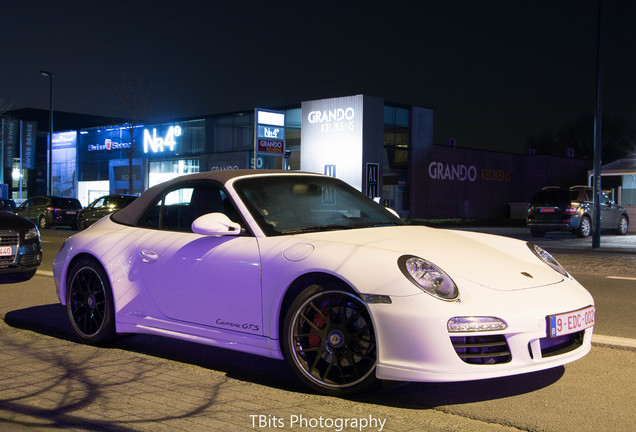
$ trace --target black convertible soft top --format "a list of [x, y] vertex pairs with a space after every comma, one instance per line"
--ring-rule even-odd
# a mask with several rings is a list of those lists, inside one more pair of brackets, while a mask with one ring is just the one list
[[166, 189], [170, 189], [175, 185], [204, 180], [215, 182], [221, 185], [225, 185], [229, 181], [235, 178], [255, 175], [290, 174], [316, 174], [312, 173], [282, 170], [266, 170], [241, 169], [237, 170], [227, 170], [211, 171], [181, 176], [152, 187], [147, 190], [138, 198], [130, 204], [121, 210], [113, 214], [110, 218], [115, 222], [126, 225], [134, 226], [145, 211], [148, 206], [155, 203]]

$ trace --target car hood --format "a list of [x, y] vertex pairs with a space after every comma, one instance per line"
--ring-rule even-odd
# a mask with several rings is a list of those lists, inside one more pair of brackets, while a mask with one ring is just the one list
[[23, 230], [28, 229], [35, 228], [35, 224], [28, 220], [22, 217], [12, 213], [5, 211], [0, 211], [0, 230]]
[[554, 270], [537, 257], [523, 241], [505, 237], [459, 230], [438, 229], [421, 226], [394, 226], [336, 231], [320, 232], [297, 236], [319, 248], [322, 242], [339, 243], [394, 252], [397, 257], [403, 255], [414, 255], [432, 262], [441, 268], [454, 279], [465, 279], [477, 284], [497, 290], [508, 291], [532, 288], [557, 283], [563, 280], [563, 276]]

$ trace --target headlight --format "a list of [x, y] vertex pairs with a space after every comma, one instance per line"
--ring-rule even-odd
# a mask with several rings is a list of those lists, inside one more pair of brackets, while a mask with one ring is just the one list
[[25, 240], [29, 240], [40, 237], [39, 236], [39, 232], [37, 228], [33, 228], [26, 230], [24, 236]]
[[539, 246], [531, 243], [527, 243], [528, 246], [533, 253], [544, 262], [556, 271], [562, 275], [568, 278], [570, 277], [566, 270], [564, 269], [552, 255]]
[[403, 274], [420, 289], [433, 296], [443, 300], [456, 300], [459, 294], [457, 287], [454, 282], [444, 271], [434, 264], [424, 259], [408, 255], [404, 255], [398, 259], [398, 265]]

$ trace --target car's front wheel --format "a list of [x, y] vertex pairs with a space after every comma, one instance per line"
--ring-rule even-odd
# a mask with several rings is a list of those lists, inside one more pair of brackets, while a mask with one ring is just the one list
[[576, 231], [576, 235], [580, 238], [584, 238], [588, 237], [591, 233], [592, 227], [591, 220], [586, 216], [585, 216], [581, 218], [581, 222], [577, 230]]
[[87, 223], [86, 219], [82, 216], [78, 218], [77, 225], [77, 229], [81, 231], [87, 228]]
[[93, 259], [85, 257], [74, 263], [70, 269], [67, 281], [66, 304], [69, 319], [76, 335], [84, 342], [92, 344], [106, 343], [114, 339], [115, 333], [114, 307], [111, 286], [106, 273], [100, 264]]
[[617, 230], [617, 234], [620, 235], [625, 235], [628, 231], [628, 225], [629, 227], [628, 219], [626, 215], [621, 215], [619, 222], [619, 224]]
[[298, 376], [308, 385], [321, 393], [337, 396], [358, 392], [376, 383], [375, 371], [377, 356], [377, 348], [375, 334], [370, 315], [363, 301], [354, 294], [339, 290], [328, 290], [318, 285], [313, 285], [304, 290], [294, 301], [287, 312], [283, 328], [283, 347], [285, 356]]

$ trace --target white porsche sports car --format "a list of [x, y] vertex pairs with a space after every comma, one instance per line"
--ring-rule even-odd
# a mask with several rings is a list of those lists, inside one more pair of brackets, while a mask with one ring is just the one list
[[325, 394], [340, 395], [360, 390], [379, 380], [439, 382], [484, 379], [543, 370], [575, 361], [590, 352], [595, 307], [591, 295], [542, 248], [519, 240], [470, 232], [406, 225], [399, 217], [340, 180], [322, 175], [295, 172], [242, 170], [199, 173], [181, 177], [151, 188], [129, 206], [68, 239], [53, 262], [57, 295], [66, 308], [74, 331], [83, 342], [98, 344], [112, 340], [117, 333], [142, 333], [165, 336], [287, 360], [304, 383]]

